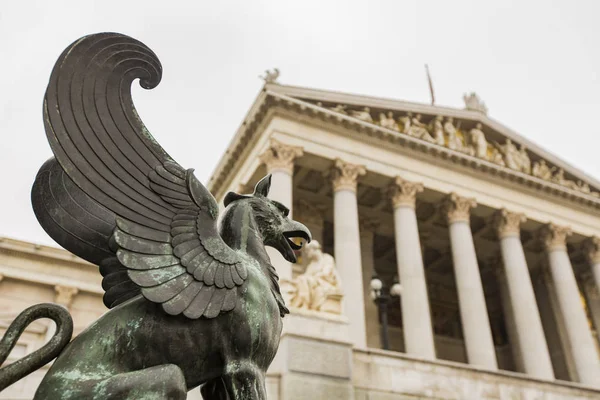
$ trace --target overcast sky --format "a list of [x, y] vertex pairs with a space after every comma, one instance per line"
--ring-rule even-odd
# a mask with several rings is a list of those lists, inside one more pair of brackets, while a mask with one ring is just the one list
[[160, 86], [148, 92], [134, 85], [134, 101], [147, 127], [171, 155], [186, 168], [195, 168], [198, 178], [206, 182], [263, 83], [257, 77], [267, 68], [278, 67], [281, 71], [280, 83], [422, 102], [430, 101], [423, 65], [429, 63], [438, 104], [463, 108], [462, 94], [475, 90], [488, 105], [490, 116], [595, 177], [600, 179], [599, 141], [600, 82], [597, 75], [600, 68], [600, 1], [421, 1], [249, 1], [18, 1], [3, 2], [0, 12], [0, 235], [45, 244], [54, 244], [38, 224], [31, 209], [29, 191], [39, 166], [52, 155], [42, 125], [42, 99], [53, 64], [64, 48], [82, 35], [104, 31], [122, 32], [142, 41], [157, 53], [165, 70]]

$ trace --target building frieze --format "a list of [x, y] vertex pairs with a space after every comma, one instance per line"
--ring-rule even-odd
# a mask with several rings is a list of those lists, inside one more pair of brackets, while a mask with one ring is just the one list
[[[543, 159], [532, 162], [530, 152], [525, 145], [514, 143], [510, 138], [505, 138], [503, 143], [489, 140], [486, 136], [482, 122], [476, 122], [471, 129], [461, 129], [461, 121], [456, 121], [452, 116], [436, 115], [429, 116], [429, 122], [425, 121], [422, 114], [404, 113], [386, 110], [374, 112], [368, 107], [353, 109], [346, 105], [338, 104], [332, 107], [326, 107], [319, 101], [316, 105], [358, 120], [392, 130], [429, 143], [444, 147], [471, 156], [491, 162], [500, 166], [530, 175], [600, 199], [600, 192], [591, 189], [588, 184], [580, 180], [576, 181], [565, 178], [565, 170], [555, 166], [551, 166]], [[372, 118], [377, 113], [377, 118]]]

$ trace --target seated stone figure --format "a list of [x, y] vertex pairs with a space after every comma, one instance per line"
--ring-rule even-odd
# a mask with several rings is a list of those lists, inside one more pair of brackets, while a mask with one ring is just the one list
[[304, 247], [302, 255], [307, 258], [308, 264], [304, 273], [298, 276], [291, 281], [286, 281], [282, 280], [282, 290], [287, 293], [287, 300], [292, 308], [309, 310], [339, 314], [341, 313], [341, 302], [342, 296], [341, 283], [334, 259], [331, 255], [322, 252], [321, 246], [315, 239]]

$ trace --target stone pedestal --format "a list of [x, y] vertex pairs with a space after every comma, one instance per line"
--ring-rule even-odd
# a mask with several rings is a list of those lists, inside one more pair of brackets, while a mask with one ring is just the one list
[[269, 392], [269, 400], [286, 400], [325, 399], [354, 400], [354, 393], [352, 382], [352, 344], [349, 340], [350, 334], [347, 318], [308, 311], [292, 310], [292, 313], [284, 318], [284, 327], [278, 352], [267, 374], [272, 384], [271, 389], [277, 388], [278, 392]]

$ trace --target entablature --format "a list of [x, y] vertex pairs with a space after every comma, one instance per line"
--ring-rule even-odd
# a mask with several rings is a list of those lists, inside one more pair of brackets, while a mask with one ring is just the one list
[[[401, 154], [451, 169], [514, 189], [524, 188], [531, 193], [538, 193], [561, 204], [567, 203], [596, 214], [600, 207], [600, 200], [596, 182], [584, 183], [585, 174], [575, 175], [578, 171], [556, 159], [552, 155], [540, 154], [537, 147], [524, 139], [513, 142], [511, 138], [519, 135], [506, 133], [506, 129], [480, 112], [397, 102], [404, 110], [397, 108], [390, 111], [391, 103], [378, 103], [381, 108], [369, 107], [369, 116], [356, 104], [342, 105], [343, 110], [335, 110], [340, 104], [333, 106], [335, 99], [327, 99], [331, 103], [317, 102], [313, 99], [298, 99], [265, 89], [253, 106], [249, 118], [245, 121], [233, 140], [231, 146], [214, 173], [208, 186], [218, 199], [222, 197], [238, 168], [250, 151], [251, 144], [256, 145], [257, 137], [264, 136], [266, 130], [273, 134], [271, 121], [279, 116], [348, 136], [365, 143], [378, 144]], [[435, 126], [440, 117], [443, 122], [452, 117], [451, 122], [455, 130], [456, 146], [451, 146], [448, 133], [449, 125], [444, 131], [444, 143], [435, 141]], [[410, 134], [399, 121], [405, 121], [412, 109], [421, 113], [420, 121], [424, 126], [417, 124]], [[464, 139], [472, 133], [479, 135], [473, 129], [481, 131], [485, 141], [485, 154], [480, 148], [478, 157], [475, 141]], [[377, 121], [373, 118], [376, 113], [383, 114], [384, 119]], [[518, 156], [508, 159], [505, 154]], [[523, 146], [519, 150], [514, 143]], [[525, 162], [522, 153], [528, 158]], [[504, 137], [505, 143], [499, 143]]]

